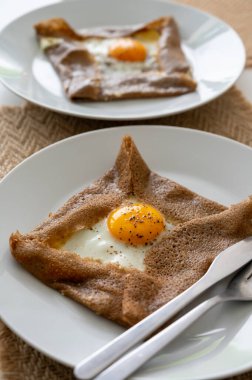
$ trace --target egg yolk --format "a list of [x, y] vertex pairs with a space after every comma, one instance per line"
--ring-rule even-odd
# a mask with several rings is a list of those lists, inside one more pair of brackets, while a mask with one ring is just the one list
[[126, 206], [120, 207], [114, 210], [109, 214], [107, 222], [108, 228], [111, 234], [116, 238], [128, 244], [135, 245], [146, 245], [155, 239], [165, 228], [165, 220], [163, 215], [153, 207], [147, 204], [134, 203]]
[[140, 42], [131, 38], [122, 38], [117, 41], [110, 47], [109, 52], [109, 56], [115, 59], [123, 61], [138, 62], [144, 61], [146, 59], [147, 53], [145, 46]]

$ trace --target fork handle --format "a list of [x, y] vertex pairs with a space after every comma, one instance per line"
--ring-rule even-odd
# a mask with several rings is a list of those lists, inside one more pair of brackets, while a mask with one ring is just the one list
[[225, 299], [218, 295], [203, 302], [183, 316], [154, 336], [127, 354], [98, 375], [94, 380], [109, 380], [114, 379], [121, 380], [125, 379], [139, 368], [146, 362], [184, 331], [210, 309], [219, 303], [225, 301]]
[[138, 343], [142, 341], [179, 312], [193, 300], [216, 282], [210, 279], [205, 275], [196, 283], [165, 305], [151, 314], [135, 325], [91, 355], [77, 364], [74, 370], [74, 375], [79, 379], [90, 379], [94, 377], [110, 365], [121, 356]]

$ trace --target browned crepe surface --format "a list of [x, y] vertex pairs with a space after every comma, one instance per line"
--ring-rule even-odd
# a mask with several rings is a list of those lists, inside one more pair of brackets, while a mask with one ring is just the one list
[[[169, 17], [164, 17], [152, 22], [141, 25], [118, 29], [108, 28], [98, 28], [91, 31], [86, 31], [80, 34], [70, 27], [65, 20], [59, 18], [43, 21], [35, 25], [36, 32], [39, 40], [44, 37], [62, 38], [61, 42], [54, 46], [49, 47], [44, 51], [60, 76], [66, 95], [72, 99], [110, 100], [116, 99], [156, 97], [172, 96], [187, 93], [195, 90], [196, 84], [192, 79], [189, 65], [181, 49], [179, 33], [177, 26], [173, 18]], [[143, 71], [135, 73], [129, 73], [122, 71], [119, 73], [106, 75], [106, 72], [101, 71], [95, 56], [87, 51], [80, 43], [90, 38], [107, 39], [112, 38], [133, 37], [136, 32], [154, 30], [160, 35], [158, 42], [157, 68], [153, 67]]]
[[[171, 299], [191, 285], [203, 275], [216, 255], [230, 245], [252, 234], [252, 198], [227, 209], [221, 205], [200, 196], [174, 182], [151, 171], [143, 160], [130, 137], [125, 137], [113, 168], [92, 185], [70, 199], [59, 210], [31, 232], [23, 235], [17, 232], [10, 236], [11, 253], [21, 265], [44, 283], [86, 306], [105, 317], [127, 326], [132, 325]], [[57, 249], [58, 244], [72, 233], [86, 227], [90, 227], [116, 207], [126, 201], [131, 195], [142, 201], [151, 204], [163, 213], [167, 221], [172, 221], [176, 226], [172, 231], [167, 233], [147, 251], [145, 259], [145, 268], [143, 272], [136, 269], [124, 268], [114, 264], [103, 264], [98, 261], [81, 257], [74, 253]]]

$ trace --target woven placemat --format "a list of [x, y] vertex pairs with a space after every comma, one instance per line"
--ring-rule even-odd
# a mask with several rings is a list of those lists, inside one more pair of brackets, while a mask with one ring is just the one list
[[1, 143], [0, 160], [0, 178], [21, 161], [36, 151], [48, 145], [66, 137], [96, 129], [106, 128], [120, 125], [147, 124], [171, 125], [197, 129], [206, 131], [229, 137], [248, 145], [252, 146], [252, 105], [248, 103], [237, 89], [233, 88], [224, 95], [212, 102], [199, 108], [177, 115], [146, 121], [110, 121], [83, 119], [60, 114], [29, 104], [23, 107], [13, 107], [5, 106], [0, 109], [0, 139]]
[[200, 9], [208, 12], [220, 18], [232, 26], [239, 34], [244, 42], [247, 54], [246, 66], [252, 66], [252, 25], [251, 21], [252, 17], [252, 0], [177, 0], [179, 2], [196, 7]]
[[[23, 107], [1, 107], [0, 112], [0, 140], [1, 144], [0, 157], [0, 173], [1, 177], [25, 158], [42, 148], [61, 139], [86, 131], [119, 125], [126, 125], [130, 122], [120, 122], [98, 121], [77, 118], [61, 115], [29, 104]], [[147, 124], [177, 125], [206, 131], [225, 136], [252, 146], [252, 106], [246, 101], [238, 90], [233, 88], [224, 95], [209, 104], [183, 114], [150, 121]], [[26, 344], [0, 322], [0, 379], [7, 380], [67, 380], [73, 378], [71, 370], [49, 359]], [[236, 378], [240, 380], [252, 380], [252, 372]], [[143, 122], [131, 122], [130, 124], [143, 124]]]

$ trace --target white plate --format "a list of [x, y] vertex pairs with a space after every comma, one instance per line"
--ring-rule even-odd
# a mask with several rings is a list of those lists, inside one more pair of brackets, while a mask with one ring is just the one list
[[[10, 23], [0, 34], [0, 51], [1, 59], [0, 76], [3, 84], [20, 96], [34, 103], [59, 112], [78, 116], [91, 118], [124, 120], [153, 118], [160, 116], [174, 114], [200, 106], [224, 93], [237, 79], [242, 71], [245, 61], [245, 52], [243, 44], [235, 31], [222, 21], [208, 14], [193, 8], [162, 0], [80, 0], [57, 3], [31, 12]], [[169, 98], [102, 102], [88, 102], [78, 103], [70, 102], [63, 93], [59, 79], [48, 60], [39, 49], [32, 26], [36, 22], [53, 17], [62, 17], [69, 21], [72, 26], [78, 29], [89, 27], [109, 25], [126, 25], [146, 22], [164, 15], [170, 15], [174, 16], [179, 26], [184, 50], [193, 69], [193, 73], [198, 85], [197, 92], [176, 97]]]
[[[46, 217], [50, 211], [54, 211], [73, 194], [100, 176], [111, 167], [117, 154], [122, 136], [128, 134], [133, 136], [139, 148], [150, 167], [161, 174], [171, 178], [207, 197], [227, 205], [242, 200], [251, 193], [252, 185], [251, 169], [252, 165], [252, 149], [231, 140], [202, 132], [173, 127], [147, 126], [131, 126], [97, 131], [83, 134], [64, 140], [45, 149], [27, 159], [11, 172], [0, 184], [0, 202], [1, 218], [0, 241], [0, 311], [3, 321], [15, 332], [34, 347], [60, 362], [73, 366], [81, 359], [90, 354], [123, 331], [121, 327], [98, 316], [90, 311], [42, 284], [19, 266], [10, 255], [8, 247], [8, 236], [17, 229], [26, 233]], [[240, 372], [252, 367], [252, 309], [251, 304], [231, 304], [227, 306], [216, 308], [194, 326], [135, 375], [133, 379], [188, 380], [219, 379], [223, 376]]]

